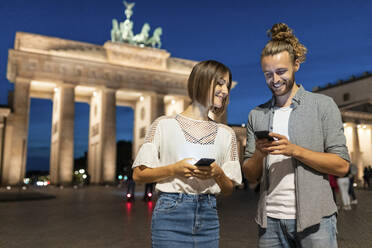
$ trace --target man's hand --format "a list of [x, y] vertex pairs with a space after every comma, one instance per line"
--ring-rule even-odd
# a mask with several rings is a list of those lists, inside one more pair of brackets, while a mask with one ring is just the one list
[[297, 145], [293, 144], [288, 140], [286, 136], [275, 133], [268, 134], [276, 140], [269, 142], [269, 141], [264, 144], [262, 149], [263, 151], [272, 155], [284, 155], [289, 157], [293, 157], [295, 154], [297, 149]]
[[255, 151], [259, 157], [265, 157], [267, 156], [269, 152], [265, 149], [268, 147], [269, 147], [271, 142], [266, 139], [257, 139], [255, 145], [256, 143], [256, 151]]

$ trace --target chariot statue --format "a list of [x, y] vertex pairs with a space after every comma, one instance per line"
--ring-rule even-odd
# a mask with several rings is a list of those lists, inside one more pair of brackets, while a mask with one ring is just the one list
[[129, 3], [124, 0], [123, 3], [126, 8], [125, 11], [126, 18], [129, 20], [131, 17], [133, 13], [133, 11], [132, 10], [135, 4], [136, 3]]
[[125, 11], [124, 11], [126, 18], [124, 21], [119, 23], [117, 19], [112, 19], [111, 40], [112, 42], [116, 42], [127, 43], [134, 45], [145, 46], [149, 46], [155, 48], [161, 48], [161, 40], [160, 38], [162, 34], [162, 28], [160, 27], [156, 28], [153, 33], [152, 37], [149, 36], [150, 30], [150, 25], [147, 23], [144, 24], [140, 33], [134, 35], [133, 30], [133, 21], [129, 18], [131, 18], [133, 14], [133, 9], [136, 3], [129, 3], [124, 0], [123, 3], [125, 7]]
[[125, 22], [120, 23], [120, 28], [122, 41], [132, 44], [133, 42], [133, 30], [132, 32], [133, 26], [133, 22], [127, 19], [127, 20], [123, 21]]
[[113, 27], [111, 31], [111, 41], [114, 42], [120, 42], [122, 40], [121, 35], [121, 30], [120, 32], [118, 21], [115, 19], [112, 20]]
[[146, 45], [146, 41], [147, 42], [149, 38], [150, 26], [148, 23], [145, 23], [142, 28], [141, 33], [138, 34], [133, 37], [133, 41], [137, 44], [142, 44]]
[[156, 47], [157, 48], [161, 48], [161, 41], [160, 37], [162, 34], [162, 29], [163, 28], [159, 27], [154, 30], [153, 35], [147, 42], [147, 44], [154, 48]]

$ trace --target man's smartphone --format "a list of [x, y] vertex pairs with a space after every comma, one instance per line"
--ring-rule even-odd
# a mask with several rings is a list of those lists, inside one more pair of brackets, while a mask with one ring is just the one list
[[255, 131], [254, 134], [256, 137], [256, 139], [268, 139], [268, 141], [274, 141], [274, 138], [270, 136], [269, 135], [269, 131], [265, 131], [267, 130], [263, 131]]
[[215, 160], [216, 159], [206, 158], [202, 158], [194, 164], [197, 166], [210, 166]]

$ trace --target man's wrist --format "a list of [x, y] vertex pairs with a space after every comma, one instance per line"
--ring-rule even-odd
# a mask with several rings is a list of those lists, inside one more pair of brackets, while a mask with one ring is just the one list
[[254, 156], [255, 156], [257, 160], [263, 160], [265, 156], [265, 154], [258, 150], [256, 150], [254, 154]]
[[297, 159], [301, 157], [301, 147], [294, 144], [293, 143], [293, 147], [292, 156], [290, 156]]

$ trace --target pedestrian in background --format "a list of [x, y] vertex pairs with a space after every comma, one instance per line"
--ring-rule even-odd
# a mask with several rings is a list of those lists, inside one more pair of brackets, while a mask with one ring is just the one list
[[348, 174], [343, 177], [341, 177], [337, 178], [337, 182], [340, 192], [344, 211], [345, 210], [351, 210], [349, 193], [348, 192], [350, 183]]
[[369, 187], [369, 179], [370, 173], [368, 167], [365, 167], [363, 171], [363, 187], [364, 189], [368, 189]]
[[349, 195], [351, 198], [351, 204], [357, 204], [358, 202], [355, 194], [354, 187], [355, 178], [358, 173], [358, 169], [356, 165], [352, 163], [350, 163], [349, 174], [349, 187], [348, 191]]
[[337, 176], [335, 176], [330, 174], [328, 175], [329, 177], [329, 181], [332, 191], [334, 201], [337, 206], [338, 206], [337, 201], [337, 193], [339, 190], [337, 183]]

